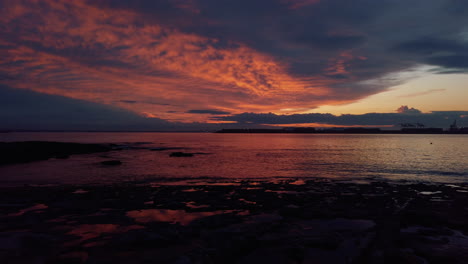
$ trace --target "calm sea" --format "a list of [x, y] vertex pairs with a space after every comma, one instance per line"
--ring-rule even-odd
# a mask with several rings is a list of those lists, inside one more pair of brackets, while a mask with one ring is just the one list
[[[0, 185], [10, 185], [30, 183], [39, 184], [84, 183], [103, 184], [130, 181], [157, 181], [163, 179], [187, 178], [234, 179], [258, 178], [262, 179], [319, 177], [337, 179], [364, 180], [368, 179], [399, 180], [434, 182], [468, 182], [468, 135], [357, 135], [313, 134], [225, 134], [203, 133], [1, 133], [0, 141], [19, 141], [34, 140], [97, 143], [115, 143], [124, 146], [124, 150], [85, 155], [75, 155], [65, 160], [54, 159], [24, 164], [11, 165], [0, 167]], [[197, 153], [194, 157], [168, 157], [172, 151], [179, 151]], [[100, 165], [99, 162], [112, 159], [122, 160], [123, 165], [111, 167]], [[179, 150], [151, 151], [151, 148], [175, 147]]]

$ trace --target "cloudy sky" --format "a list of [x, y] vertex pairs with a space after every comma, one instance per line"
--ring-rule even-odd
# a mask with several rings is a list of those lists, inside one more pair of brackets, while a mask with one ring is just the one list
[[455, 119], [468, 127], [468, 1], [460, 0], [162, 0], [0, 0], [0, 129], [172, 129], [217, 127], [248, 124], [332, 126], [391, 126], [401, 122], [423, 122], [429, 126], [447, 126]]

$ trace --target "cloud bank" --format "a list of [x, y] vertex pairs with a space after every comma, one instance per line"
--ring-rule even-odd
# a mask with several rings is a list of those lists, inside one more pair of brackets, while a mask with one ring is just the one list
[[177, 129], [178, 125], [156, 118], [145, 118], [130, 111], [111, 106], [94, 103], [83, 100], [73, 99], [57, 95], [49, 95], [26, 90], [19, 90], [0, 85], [0, 103], [2, 111], [0, 111], [0, 130], [90, 130], [94, 131], [105, 130], [156, 130], [160, 129], [164, 130]]
[[278, 125], [287, 126], [305, 125], [310, 126], [397, 126], [403, 123], [421, 123], [427, 126], [442, 127], [447, 128], [455, 119], [460, 126], [468, 126], [468, 111], [444, 111], [425, 113], [411, 107], [403, 106], [397, 109], [397, 113], [371, 113], [360, 115], [344, 115], [338, 116], [330, 114], [303, 114], [281, 115], [270, 113], [250, 113], [232, 114], [215, 110], [190, 110], [194, 114], [210, 116], [211, 124], [195, 122], [187, 123], [169, 121], [154, 117], [138, 115], [131, 111], [108, 105], [95, 103], [83, 100], [73, 99], [58, 95], [50, 95], [27, 90], [14, 89], [0, 84], [0, 130], [68, 130], [91, 131], [213, 131], [225, 128], [264, 128]]
[[428, 127], [438, 127], [447, 128], [456, 120], [459, 125], [468, 125], [468, 111], [436, 111], [429, 113], [421, 113], [419, 110], [402, 106], [397, 110], [404, 109], [396, 113], [370, 113], [358, 115], [353, 115], [349, 114], [343, 115], [324, 114], [320, 113], [284, 115], [279, 115], [271, 113], [244, 113], [230, 116], [214, 117], [211, 119], [222, 121], [229, 121], [241, 124], [253, 124], [293, 126], [299, 125], [306, 125], [322, 127], [334, 126], [338, 127], [343, 126], [361, 126], [384, 127], [397, 127], [401, 124], [410, 123], [421, 123]]

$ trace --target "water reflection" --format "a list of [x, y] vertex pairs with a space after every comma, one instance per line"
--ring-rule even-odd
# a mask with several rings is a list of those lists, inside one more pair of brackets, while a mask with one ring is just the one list
[[[66, 160], [53, 160], [0, 167], [1, 180], [0, 184], [7, 182], [49, 183], [53, 182], [66, 183], [100, 183], [130, 181], [151, 181], [155, 182], [159, 179], [189, 178], [203, 178], [202, 185], [222, 185], [223, 183], [213, 183], [210, 179], [274, 178], [279, 177], [297, 178], [308, 177], [339, 178], [381, 177], [387, 179], [400, 179], [448, 182], [466, 181], [468, 174], [468, 164], [466, 160], [468, 156], [468, 135], [364, 135], [278, 134], [222, 134], [200, 133], [36, 133], [8, 133], [6, 141], [24, 140], [73, 141], [83, 142], [114, 143], [125, 142], [129, 145], [144, 142], [136, 147], [107, 153], [105, 158], [98, 154], [72, 156]], [[214, 153], [211, 155], [195, 155], [190, 158], [170, 158], [171, 147], [179, 147], [181, 151], [195, 153]], [[121, 160], [123, 164], [117, 167], [100, 167], [95, 164], [106, 159]], [[190, 180], [167, 182], [164, 185], [193, 185]], [[150, 151], [156, 147], [160, 151]], [[163, 185], [157, 182], [155, 186]]]
[[75, 191], [71, 193], [76, 194], [84, 194], [90, 192], [82, 189], [78, 189]]
[[197, 205], [196, 202], [192, 201], [188, 202], [185, 203], [186, 207], [193, 209], [208, 208], [211, 206], [207, 205]]
[[74, 235], [80, 237], [82, 241], [91, 239], [99, 237], [103, 234], [118, 233], [123, 233], [127, 232], [131, 230], [143, 229], [143, 226], [136, 225], [126, 226], [122, 226], [115, 224], [82, 224], [84, 225], [79, 225], [73, 228], [74, 229], [67, 234]]
[[23, 209], [16, 213], [12, 213], [7, 215], [13, 217], [21, 216], [28, 212], [43, 212], [41, 211], [48, 208], [48, 206], [44, 204], [36, 204], [36, 205]]
[[303, 180], [296, 180], [294, 181], [289, 183], [289, 184], [294, 185], [305, 185], [306, 182]]
[[232, 210], [225, 210], [206, 212], [187, 212], [184, 210], [157, 209], [147, 209], [145, 210], [136, 210], [130, 211], [126, 213], [127, 216], [134, 219], [137, 223], [162, 222], [166, 222], [174, 224], [178, 223], [179, 224], [185, 226], [198, 219], [210, 216], [227, 213], [232, 213]]

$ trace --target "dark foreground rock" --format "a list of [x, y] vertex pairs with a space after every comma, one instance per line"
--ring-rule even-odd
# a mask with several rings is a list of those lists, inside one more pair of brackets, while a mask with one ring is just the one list
[[108, 166], [115, 166], [120, 165], [123, 163], [119, 160], [106, 160], [108, 161], [104, 161], [100, 162], [100, 164]]
[[170, 157], [193, 157], [194, 155], [193, 153], [177, 152], [172, 152], [170, 155]]
[[58, 158], [63, 159], [75, 154], [85, 154], [110, 151], [113, 148], [109, 145], [99, 144], [89, 144], [71, 143], [57, 142], [35, 141], [27, 141], [23, 142], [0, 142], [0, 165], [19, 163], [23, 163], [41, 160], [46, 160], [50, 158]]
[[401, 182], [397, 184], [379, 182], [355, 183], [310, 179], [296, 181], [288, 180], [268, 181], [198, 182], [190, 181], [124, 184], [108, 186], [91, 186], [13, 187], [0, 189], [0, 263], [376, 263], [468, 263], [468, 212], [466, 205], [468, 185], [430, 184]]

